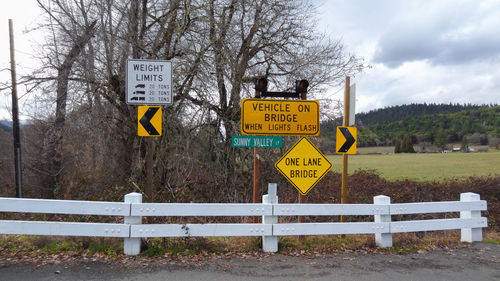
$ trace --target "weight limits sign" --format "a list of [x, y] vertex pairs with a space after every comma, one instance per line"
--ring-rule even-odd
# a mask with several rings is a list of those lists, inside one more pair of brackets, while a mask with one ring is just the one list
[[170, 105], [173, 103], [172, 92], [172, 64], [170, 61], [160, 60], [151, 60], [129, 59], [127, 60], [126, 77], [126, 102], [130, 105]]
[[319, 113], [319, 102], [314, 100], [274, 100], [252, 99], [243, 99], [241, 107], [241, 133], [244, 135], [287, 135], [310, 136], [318, 136], [320, 132]]

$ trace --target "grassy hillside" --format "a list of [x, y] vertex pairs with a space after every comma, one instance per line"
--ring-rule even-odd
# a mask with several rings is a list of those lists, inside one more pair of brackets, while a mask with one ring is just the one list
[[[348, 166], [349, 174], [353, 173], [357, 170], [374, 170], [382, 177], [388, 180], [395, 180], [408, 179], [421, 182], [426, 181], [438, 181], [442, 182], [452, 178], [464, 179], [473, 176], [500, 176], [500, 151], [493, 151], [485, 153], [455, 153], [443, 154], [439, 153], [429, 154], [394, 154], [372, 155], [354, 155], [349, 157]], [[341, 172], [342, 166], [342, 158], [339, 156], [329, 156], [328, 158], [332, 163], [334, 172]]]

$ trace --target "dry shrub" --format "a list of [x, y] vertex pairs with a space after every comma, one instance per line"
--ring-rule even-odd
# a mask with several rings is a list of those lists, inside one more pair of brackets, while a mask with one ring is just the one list
[[[389, 181], [382, 178], [372, 171], [360, 170], [348, 177], [348, 184], [347, 203], [364, 203], [369, 204], [373, 203], [373, 196], [384, 195], [391, 197], [391, 202], [396, 203], [426, 202], [437, 201], [460, 201], [460, 193], [469, 192], [480, 194], [482, 200], [486, 200], [488, 204], [488, 210], [482, 213], [488, 218], [489, 229], [500, 231], [500, 177], [471, 177], [465, 180], [461, 179], [456, 179], [445, 182], [417, 182], [409, 180]], [[307, 197], [307, 203], [340, 203], [341, 191], [341, 175], [337, 173], [328, 173], [312, 190]], [[279, 201], [285, 203], [297, 202], [297, 191], [288, 183], [278, 185], [278, 191]], [[457, 217], [459, 213], [448, 213], [444, 214], [432, 214], [409, 216], [395, 216], [395, 220], [399, 219], [428, 219], [450, 217]], [[348, 216], [347, 220], [372, 220], [370, 216], [360, 217]]]
[[393, 244], [398, 246], [402, 248], [409, 247], [417, 247], [422, 249], [426, 249], [438, 247], [457, 247], [461, 244], [460, 239], [460, 230], [452, 230], [450, 231], [433, 231], [429, 232], [421, 233], [423, 235], [415, 235], [415, 233], [401, 233], [393, 234]]

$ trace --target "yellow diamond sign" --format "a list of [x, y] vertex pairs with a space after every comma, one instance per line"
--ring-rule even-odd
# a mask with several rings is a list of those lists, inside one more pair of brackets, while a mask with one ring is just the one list
[[299, 141], [282, 156], [275, 164], [275, 166], [301, 194], [306, 195], [332, 167], [332, 165], [328, 160], [308, 138], [302, 137]]

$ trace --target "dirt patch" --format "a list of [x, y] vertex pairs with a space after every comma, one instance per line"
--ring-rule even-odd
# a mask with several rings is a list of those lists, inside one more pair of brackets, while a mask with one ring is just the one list
[[456, 281], [467, 280], [498, 280], [500, 276], [500, 243], [476, 243], [466, 247], [456, 248], [440, 248], [435, 250], [402, 254], [389, 251], [368, 252], [358, 251], [347, 253], [315, 254], [266, 254], [262, 253], [234, 255], [220, 255], [205, 259], [166, 260], [161, 258], [129, 257], [112, 260], [91, 257], [86, 259], [78, 258], [72, 261], [62, 259], [55, 263], [38, 266], [34, 263], [0, 264], [0, 276], [6, 280], [153, 280], [270, 280], [329, 280], [452, 280]]

